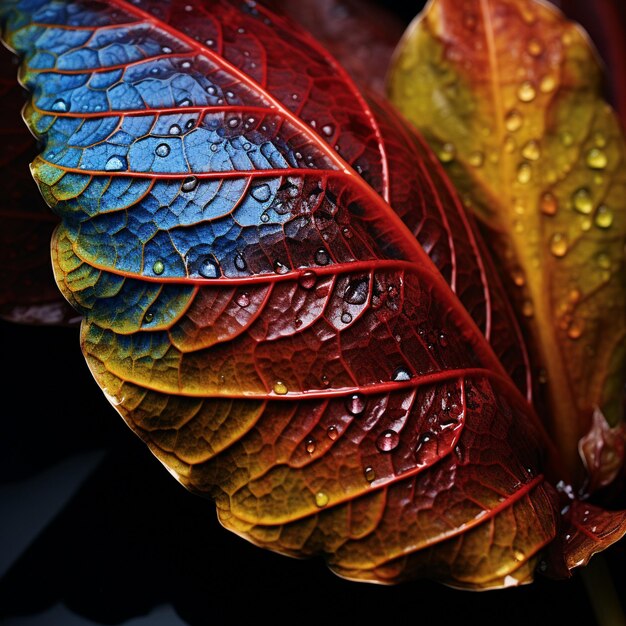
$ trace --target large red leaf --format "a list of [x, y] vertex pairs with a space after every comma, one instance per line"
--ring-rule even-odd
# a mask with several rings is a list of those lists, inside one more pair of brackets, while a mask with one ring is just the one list
[[473, 228], [431, 154], [394, 113], [381, 104], [367, 104], [337, 65], [300, 30], [253, 3], [209, 2], [6, 2], [1, 9], [9, 44], [24, 56], [22, 79], [35, 95], [25, 117], [45, 146], [32, 167], [45, 199], [63, 219], [52, 244], [58, 282], [65, 295], [83, 315], [82, 346], [94, 376], [118, 411], [176, 477], [190, 489], [214, 497], [223, 525], [266, 547], [293, 555], [324, 554], [335, 571], [352, 578], [390, 582], [424, 574], [454, 585], [478, 588], [518, 584], [531, 580], [538, 553], [557, 533], [556, 502], [543, 477], [545, 438], [529, 405], [507, 374], [528, 394], [526, 358], [518, 332]]

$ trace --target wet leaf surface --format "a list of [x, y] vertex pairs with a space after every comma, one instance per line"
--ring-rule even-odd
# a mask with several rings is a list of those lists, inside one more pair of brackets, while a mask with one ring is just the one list
[[538, 406], [578, 485], [583, 481], [577, 442], [590, 430], [593, 411], [599, 406], [613, 427], [622, 420], [626, 313], [624, 242], [626, 234], [624, 140], [618, 122], [601, 95], [599, 71], [593, 51], [583, 32], [551, 6], [533, 1], [483, 0], [470, 5], [438, 0], [409, 29], [399, 49], [390, 83], [391, 97], [434, 146], [465, 201], [484, 224], [507, 279], [508, 286], [533, 340], [537, 378], [546, 391], [546, 407], [542, 407], [540, 390]]
[[545, 438], [526, 400], [528, 375], [523, 345], [490, 263], [482, 259], [482, 244], [431, 153], [385, 105], [365, 102], [336, 64], [294, 26], [249, 3], [129, 3], [117, 0], [104, 5], [82, 2], [3, 5], [10, 45], [25, 55], [21, 79], [36, 95], [25, 113], [32, 130], [45, 142], [33, 168], [44, 197], [63, 222], [52, 242], [56, 273], [62, 291], [83, 315], [82, 346], [94, 376], [115, 407], [182, 484], [215, 500], [221, 523], [256, 543], [292, 555], [324, 554], [334, 570], [349, 578], [392, 582], [424, 575], [458, 586], [482, 589], [530, 582], [539, 551], [555, 536], [557, 522], [553, 491], [543, 479]]

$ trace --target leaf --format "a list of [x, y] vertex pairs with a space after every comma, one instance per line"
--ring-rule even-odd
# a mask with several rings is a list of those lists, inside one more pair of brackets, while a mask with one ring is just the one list
[[16, 66], [8, 52], [2, 49], [0, 53], [0, 148], [0, 181], [2, 185], [2, 194], [0, 198], [0, 260], [3, 270], [0, 276], [0, 315], [5, 319], [17, 322], [51, 324], [66, 323], [76, 315], [60, 295], [53, 279], [50, 260], [49, 243], [53, 228], [59, 220], [50, 214], [28, 172], [28, 164], [34, 153], [34, 141], [27, 129], [19, 122], [20, 110], [24, 103], [24, 93], [15, 80]]
[[472, 226], [430, 152], [384, 104], [366, 103], [337, 64], [291, 23], [254, 4], [219, 2], [37, 2], [4, 3], [1, 10], [8, 44], [23, 56], [21, 79], [35, 96], [25, 112], [29, 125], [45, 145], [32, 167], [45, 199], [63, 221], [52, 242], [56, 276], [64, 295], [83, 315], [82, 348], [97, 382], [129, 425], [186, 488], [215, 499], [222, 524], [257, 544], [295, 556], [323, 554], [334, 571], [348, 578], [392, 582], [423, 575], [469, 589], [505, 586], [530, 582], [539, 552], [554, 538], [558, 522], [554, 493], [543, 477], [546, 438], [527, 401], [508, 376], [509, 371], [526, 395], [527, 367], [516, 326]]
[[507, 277], [509, 290], [523, 315], [535, 349], [535, 361], [547, 388], [547, 407], [542, 414], [577, 484], [583, 481], [577, 442], [589, 431], [594, 408], [599, 406], [612, 426], [621, 422], [625, 358], [626, 302], [624, 262], [626, 176], [624, 140], [614, 114], [600, 96], [600, 76], [594, 55], [583, 32], [551, 6], [531, 0], [482, 0], [471, 7], [446, 0], [435, 0], [408, 30], [398, 50], [390, 80], [391, 98], [435, 147], [466, 202], [483, 223]]

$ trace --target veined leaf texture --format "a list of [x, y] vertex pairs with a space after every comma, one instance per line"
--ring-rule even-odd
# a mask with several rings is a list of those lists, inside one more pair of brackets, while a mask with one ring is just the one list
[[519, 331], [477, 235], [435, 158], [408, 126], [384, 102], [366, 101], [335, 62], [305, 32], [253, 2], [108, 1], [6, 1], [0, 9], [7, 43], [22, 57], [21, 80], [34, 96], [24, 115], [44, 148], [31, 167], [46, 201], [62, 220], [53, 237], [54, 271], [63, 294], [82, 315], [82, 348], [93, 375], [121, 416], [183, 485], [214, 500], [223, 525], [263, 547], [296, 556], [323, 555], [333, 570], [347, 578], [391, 582], [424, 575], [459, 587], [486, 588], [528, 583], [542, 550], [558, 533], [558, 503], [543, 474], [547, 441], [529, 404], [529, 367]]

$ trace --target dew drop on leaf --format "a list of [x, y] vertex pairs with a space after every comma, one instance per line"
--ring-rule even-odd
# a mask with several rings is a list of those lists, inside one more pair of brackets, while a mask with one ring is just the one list
[[575, 210], [580, 213], [586, 215], [590, 214], [593, 210], [593, 201], [590, 193], [588, 189], [584, 188], [581, 188], [574, 192], [572, 199]]
[[341, 316], [341, 321], [345, 324], [349, 324], [352, 320], [353, 319], [351, 314], [348, 312], [343, 312]]
[[531, 82], [525, 80], [520, 86], [517, 93], [518, 97], [521, 102], [528, 103], [533, 101], [536, 96], [536, 92], [535, 88]]
[[346, 408], [351, 415], [357, 416], [362, 414], [365, 409], [366, 403], [364, 396], [360, 394], [356, 393], [349, 396], [346, 400]]
[[259, 202], [265, 202], [269, 200], [271, 196], [271, 191], [269, 185], [265, 184], [261, 184], [252, 188], [250, 193], [253, 198]]
[[540, 203], [540, 209], [543, 214], [549, 216], [553, 216], [557, 213], [558, 209], [558, 201], [555, 195], [550, 192], [546, 192], [541, 196]]
[[441, 162], [448, 163], [455, 159], [456, 153], [456, 149], [454, 145], [450, 143], [444, 143], [441, 147], [438, 153], [438, 156]]
[[316, 444], [314, 440], [309, 438], [306, 442], [305, 447], [307, 453], [312, 454], [314, 453], [316, 448]]
[[550, 243], [550, 250], [555, 257], [560, 258], [564, 257], [567, 254], [569, 246], [567, 236], [562, 233], [554, 233], [551, 238]]
[[400, 440], [399, 434], [392, 430], [386, 430], [376, 439], [376, 446], [379, 451], [384, 452], [390, 452], [394, 450], [398, 445]]
[[276, 381], [274, 384], [273, 389], [274, 393], [278, 395], [283, 395], [287, 394], [288, 390], [287, 386], [284, 382], [280, 381]]
[[165, 267], [164, 263], [160, 260], [158, 260], [154, 262], [152, 269], [154, 274], [159, 275], [163, 274]]
[[339, 434], [336, 426], [330, 426], [327, 430], [327, 435], [329, 439], [333, 440], [333, 441], [337, 439]]
[[541, 154], [539, 143], [535, 140], [531, 140], [526, 143], [522, 150], [523, 157], [531, 161], [535, 161], [540, 158]]
[[246, 293], [242, 293], [237, 296], [236, 301], [237, 305], [241, 307], [242, 308], [246, 308], [250, 303], [250, 299], [248, 294]]
[[554, 76], [550, 75], [546, 75], [541, 79], [540, 83], [539, 88], [542, 93], [547, 94], [553, 92], [557, 86], [557, 82]]
[[105, 165], [105, 171], [121, 171], [126, 169], [126, 161], [125, 157], [121, 156], [111, 156], [107, 161]]
[[513, 132], [518, 131], [521, 127], [523, 122], [523, 118], [520, 112], [514, 109], [510, 111], [507, 115], [505, 119], [505, 126], [508, 131]]
[[147, 311], [144, 317], [144, 322], [147, 323], [151, 323], [154, 319], [154, 313], [151, 311]]
[[364, 471], [364, 475], [366, 480], [371, 483], [375, 480], [376, 476], [375, 470], [370, 466], [367, 466]]
[[197, 186], [199, 180], [195, 177], [189, 177], [184, 180], [182, 184], [181, 188], [183, 192], [190, 192], [194, 190]]
[[333, 135], [334, 131], [334, 126], [327, 124], [322, 127], [322, 130], [323, 134], [329, 137]]
[[613, 222], [614, 217], [611, 209], [606, 205], [602, 205], [598, 207], [595, 218], [595, 223], [599, 228], [606, 229], [610, 228]]
[[608, 165], [608, 160], [605, 152], [598, 148], [593, 148], [587, 153], [586, 160], [588, 166], [592, 169], [598, 170], [602, 170]]
[[180, 135], [182, 131], [181, 130], [180, 126], [176, 124], [172, 124], [174, 125], [170, 126], [169, 131], [168, 131], [170, 135]]
[[201, 276], [205, 278], [210, 279], [218, 278], [221, 273], [219, 266], [216, 260], [212, 257], [206, 257], [201, 263], [198, 271]]
[[317, 281], [317, 276], [314, 271], [308, 270], [301, 275], [299, 279], [299, 284], [301, 288], [308, 290], [312, 289], [315, 285]]
[[578, 339], [582, 336], [584, 329], [584, 324], [582, 320], [573, 320], [569, 326], [567, 333], [570, 339]]
[[529, 183], [532, 177], [532, 169], [529, 163], [524, 162], [519, 165], [517, 172], [517, 179], [521, 184], [525, 184]]
[[321, 491], [320, 491], [315, 494], [315, 501], [316, 505], [320, 508], [322, 508], [328, 505], [329, 501], [329, 497], [325, 492]]
[[53, 104], [52, 106], [52, 110], [55, 111], [62, 112], [66, 112], [69, 110], [69, 106], [67, 102], [65, 100], [61, 99], [57, 99]]
[[366, 278], [362, 280], [357, 280], [350, 282], [344, 294], [344, 301], [350, 304], [359, 305], [366, 303], [369, 292], [369, 282]]
[[158, 145], [155, 151], [156, 155], [160, 157], [167, 157], [170, 153], [170, 148], [168, 144], [163, 143], [163, 144]]
[[242, 254], [238, 253], [235, 257], [234, 260], [234, 264], [236, 269], [240, 271], [244, 271], [247, 267], [246, 261], [245, 260]]
[[284, 264], [280, 261], [279, 262], [278, 260], [274, 262], [274, 272], [278, 274], [286, 274], [289, 270], [289, 268]]
[[395, 371], [392, 377], [392, 380], [397, 382], [402, 381], [407, 381], [411, 379], [411, 374], [407, 369], [403, 367], [398, 367]]
[[325, 266], [330, 262], [330, 258], [326, 249], [321, 248], [316, 251], [315, 256], [315, 261], [318, 265]]

